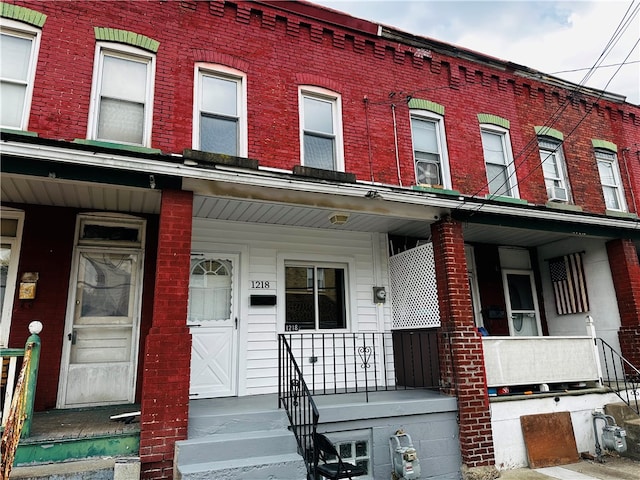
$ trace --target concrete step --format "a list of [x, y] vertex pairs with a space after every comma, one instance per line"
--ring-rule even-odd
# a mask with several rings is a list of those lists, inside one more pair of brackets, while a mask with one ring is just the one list
[[41, 480], [45, 479], [52, 480], [114, 480], [114, 458], [98, 459], [72, 461], [31, 466], [20, 466], [12, 468], [10, 478], [12, 480]]
[[244, 432], [268, 430], [277, 430], [286, 429], [289, 424], [285, 411], [273, 408], [271, 409], [266, 409], [253, 412], [235, 412], [221, 413], [220, 409], [206, 410], [191, 412], [189, 416], [188, 437], [191, 438], [216, 434]]
[[177, 467], [177, 474], [175, 480], [208, 480], [212, 479], [223, 480], [271, 480], [275, 479], [306, 480], [306, 470], [302, 458], [296, 454], [288, 454], [286, 455], [276, 455], [248, 458], [239, 458], [232, 460], [185, 465]]
[[640, 461], [640, 416], [638, 415], [623, 402], [618, 403], [610, 404], [606, 405], [604, 410], [607, 415], [611, 415], [615, 420], [617, 425], [625, 429], [626, 433], [627, 451], [620, 454], [627, 457]]

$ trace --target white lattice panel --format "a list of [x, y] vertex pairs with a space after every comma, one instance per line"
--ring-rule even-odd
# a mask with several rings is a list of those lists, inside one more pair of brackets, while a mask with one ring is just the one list
[[431, 242], [390, 257], [390, 266], [391, 295], [393, 310], [393, 329], [402, 329], [432, 327], [440, 327], [440, 320], [433, 248]]

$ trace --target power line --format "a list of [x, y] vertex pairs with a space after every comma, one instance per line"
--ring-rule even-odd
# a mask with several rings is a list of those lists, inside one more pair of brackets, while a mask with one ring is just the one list
[[[636, 61], [633, 61], [618, 63], [603, 65], [599, 66], [595, 68], [606, 68], [619, 66], [630, 65], [640, 63], [640, 60]], [[582, 68], [575, 69], [550, 72], [550, 75], [553, 75], [565, 73], [572, 73], [587, 70], [594, 67], [586, 67]]]

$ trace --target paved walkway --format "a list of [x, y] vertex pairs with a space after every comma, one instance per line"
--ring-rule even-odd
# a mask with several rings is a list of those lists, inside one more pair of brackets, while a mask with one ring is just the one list
[[549, 480], [553, 479], [564, 480], [640, 480], [640, 462], [623, 457], [605, 457], [605, 462], [603, 463], [587, 460], [583, 460], [578, 463], [567, 465], [534, 469], [527, 468], [503, 471], [501, 473], [500, 480]]

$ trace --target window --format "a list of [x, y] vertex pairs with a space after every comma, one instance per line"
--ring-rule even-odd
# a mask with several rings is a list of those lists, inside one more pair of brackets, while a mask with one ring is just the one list
[[116, 48], [112, 45], [98, 43], [94, 69], [92, 115], [89, 124], [89, 135], [90, 140], [108, 141], [150, 147], [151, 135], [153, 84], [156, 57], [143, 50], [123, 45]]
[[[343, 461], [362, 467], [367, 470], [367, 475], [359, 478], [363, 478], [367, 479], [373, 477], [371, 442], [371, 430], [355, 430], [327, 433], [326, 435], [334, 446]], [[328, 459], [326, 463], [331, 463], [332, 459]], [[337, 462], [337, 458], [333, 459]]]
[[222, 67], [216, 67], [215, 71], [206, 69], [202, 66], [196, 66], [196, 75], [194, 127], [194, 148], [204, 151], [235, 156], [247, 156], [247, 151], [245, 85], [245, 78], [242, 73]]
[[28, 26], [21, 23], [2, 19], [0, 25], [1, 29], [0, 48], [0, 126], [20, 130], [27, 130], [39, 46], [40, 30]]
[[285, 331], [345, 329], [347, 324], [346, 313], [346, 267], [336, 266], [307, 264], [285, 265], [285, 296], [286, 310]]
[[621, 180], [617, 162], [617, 156], [613, 152], [601, 149], [596, 149], [595, 152], [606, 208], [610, 210], [624, 211], [626, 209], [623, 196]]
[[449, 172], [443, 121], [441, 117], [422, 111], [411, 111], [411, 124], [415, 166], [416, 178], [416, 183], [424, 185], [450, 188]]
[[565, 174], [564, 159], [563, 157], [561, 143], [547, 138], [538, 137], [539, 149], [545, 184], [549, 200], [563, 202], [568, 202], [570, 197], [569, 194], [568, 184]]
[[489, 189], [491, 195], [501, 196], [518, 197], [518, 193], [508, 130], [492, 127], [481, 127], [481, 132], [484, 156]]
[[300, 89], [300, 115], [302, 154], [302, 164], [305, 166], [329, 170], [344, 171], [340, 97], [326, 90], [314, 88]]

